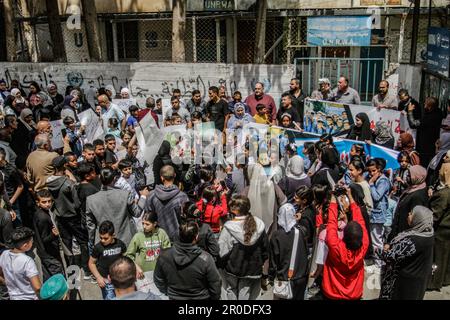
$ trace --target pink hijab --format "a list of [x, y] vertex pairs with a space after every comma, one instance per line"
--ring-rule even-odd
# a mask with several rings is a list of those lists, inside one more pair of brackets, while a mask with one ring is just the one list
[[410, 167], [409, 171], [410, 171], [411, 184], [410, 188], [406, 190], [406, 193], [409, 194], [413, 192], [418, 190], [423, 189], [426, 187], [426, 182], [425, 182], [427, 174], [427, 170], [423, 167], [419, 165], [415, 165]]

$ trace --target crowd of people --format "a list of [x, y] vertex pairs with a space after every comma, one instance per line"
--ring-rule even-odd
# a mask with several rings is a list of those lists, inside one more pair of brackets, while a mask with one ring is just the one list
[[[2, 121], [0, 135], [0, 300], [77, 299], [77, 289], [67, 285], [66, 269], [74, 264], [82, 269], [83, 280], [96, 282], [104, 299], [141, 300], [171, 299], [214, 300], [253, 300], [261, 297], [261, 291], [272, 287], [274, 299], [341, 299], [356, 300], [362, 298], [365, 275], [374, 274], [381, 279], [380, 299], [423, 299], [426, 290], [438, 290], [450, 284], [450, 117], [444, 118], [434, 97], [426, 98], [423, 108], [402, 89], [398, 99], [388, 95], [388, 82], [382, 81], [372, 107], [397, 109], [406, 113], [412, 132], [402, 132], [397, 144], [388, 128], [380, 122], [372, 131], [366, 113], [359, 113], [346, 138], [355, 140], [348, 161], [341, 161], [331, 132], [322, 132], [319, 142], [306, 142], [300, 155], [292, 135], [283, 151], [268, 143], [252, 160], [249, 155], [252, 136], [242, 146], [244, 161], [240, 163], [180, 163], [175, 161], [171, 143], [164, 140], [150, 165], [143, 157], [135, 131], [145, 117], [150, 118], [159, 127], [185, 124], [190, 131], [198, 123], [213, 122], [217, 131], [239, 130], [251, 122], [302, 131], [305, 127], [304, 94], [298, 79], [291, 79], [290, 90], [282, 95], [280, 107], [264, 89], [264, 84], [257, 83], [253, 93], [244, 100], [240, 91], [227, 98], [225, 87], [209, 87], [207, 102], [197, 90], [185, 101], [178, 89], [174, 89], [170, 107], [163, 113], [162, 100], [147, 98], [145, 107], [131, 105], [127, 112], [117, 106], [114, 99], [130, 99], [130, 91], [124, 87], [117, 96], [113, 86], [87, 90], [67, 86], [64, 97], [53, 82], [44, 90], [36, 82], [31, 83], [27, 94], [14, 80], [8, 89], [5, 81], [0, 81]], [[334, 91], [327, 79], [320, 79], [320, 89], [311, 94], [310, 98], [359, 104], [359, 96], [343, 76]], [[362, 141], [397, 149], [399, 168], [392, 173], [386, 170], [386, 160], [366, 156]], [[88, 109], [100, 119], [104, 134], [91, 142], [86, 139], [86, 129], [78, 115]], [[62, 120], [63, 148], [52, 148], [53, 120]], [[158, 291], [140, 292], [134, 283], [150, 276]]]

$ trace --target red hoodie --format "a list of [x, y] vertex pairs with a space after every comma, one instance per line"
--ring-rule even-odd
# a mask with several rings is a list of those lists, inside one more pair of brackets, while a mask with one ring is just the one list
[[360, 209], [357, 204], [351, 202], [350, 209], [353, 216], [353, 220], [361, 225], [363, 232], [363, 238], [361, 248], [355, 251], [347, 249], [344, 241], [339, 239], [338, 234], [338, 212], [336, 203], [331, 203], [329, 207], [329, 217], [327, 227], [327, 232], [326, 243], [329, 250], [323, 273], [323, 291], [326, 297], [330, 299], [334, 299], [357, 300], [362, 298], [363, 293], [364, 271], [364, 257], [368, 248], [369, 242], [368, 234], [365, 225]]
[[218, 205], [214, 205], [211, 203], [207, 203], [204, 210], [204, 205], [203, 199], [199, 200], [196, 204], [198, 210], [204, 212], [203, 216], [203, 222], [210, 225], [213, 233], [220, 233], [220, 218], [227, 215], [228, 211], [227, 204], [227, 200], [225, 195], [222, 195], [220, 200], [222, 204]]

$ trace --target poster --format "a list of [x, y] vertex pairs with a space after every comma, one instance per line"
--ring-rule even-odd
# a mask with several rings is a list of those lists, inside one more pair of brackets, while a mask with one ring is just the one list
[[169, 298], [165, 295], [159, 291], [159, 290], [154, 283], [153, 276], [154, 271], [147, 271], [149, 272], [144, 272], [144, 279], [137, 279], [136, 283], [136, 289], [139, 291], [147, 293], [150, 292], [157, 296], [162, 300], [168, 300]]
[[78, 115], [80, 122], [85, 128], [85, 143], [89, 142], [90, 143], [104, 135], [104, 132], [101, 119], [92, 109], [88, 109]]
[[136, 135], [142, 156], [143, 160], [147, 161], [148, 165], [152, 165], [155, 158], [164, 139], [163, 133], [158, 127], [155, 121], [151, 115], [151, 113], [147, 113], [147, 115], [139, 122], [139, 126], [136, 127]]
[[61, 130], [65, 128], [65, 127], [62, 122], [62, 120], [58, 120], [50, 122], [52, 129], [53, 136], [51, 140], [52, 149], [59, 149], [64, 147], [63, 135]]
[[327, 133], [335, 135], [343, 131], [349, 131], [354, 122], [352, 112], [348, 106], [343, 104], [332, 102], [307, 99], [305, 100], [304, 119], [304, 131], [310, 133], [321, 135]]
[[113, 98], [112, 103], [118, 106], [121, 110], [127, 114], [129, 114], [129, 107], [132, 105], [136, 105], [136, 99], [114, 99]]

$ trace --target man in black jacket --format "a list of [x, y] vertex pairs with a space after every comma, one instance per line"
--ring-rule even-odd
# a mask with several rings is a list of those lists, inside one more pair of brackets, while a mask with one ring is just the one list
[[221, 279], [213, 258], [210, 254], [204, 251], [197, 246], [199, 228], [195, 222], [189, 222], [180, 226], [179, 241], [175, 242], [173, 247], [162, 251], [157, 262], [154, 274], [154, 280], [155, 284], [159, 290], [173, 300], [219, 300], [221, 292]]

